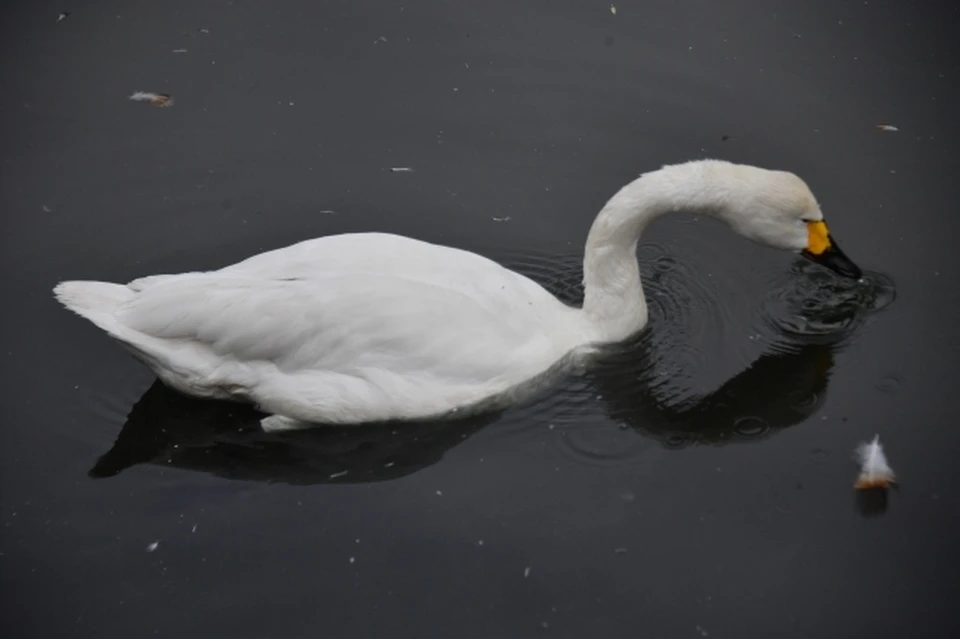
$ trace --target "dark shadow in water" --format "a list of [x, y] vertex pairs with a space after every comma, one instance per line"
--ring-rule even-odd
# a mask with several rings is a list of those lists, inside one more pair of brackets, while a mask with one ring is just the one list
[[258, 422], [264, 415], [248, 405], [191, 398], [170, 389], [157, 380], [134, 406], [112, 448], [101, 457], [88, 474], [95, 478], [111, 477], [137, 464], [151, 463], [209, 473], [222, 478], [295, 484], [360, 483], [396, 479], [437, 463], [445, 453], [500, 416], [495, 413], [454, 421], [393, 424], [370, 424], [347, 427], [319, 427], [315, 429], [282, 433], [264, 433]]
[[855, 508], [858, 514], [865, 518], [877, 517], [886, 513], [889, 503], [889, 491], [886, 489], [872, 489], [868, 490], [855, 490]]
[[605, 402], [608, 415], [619, 423], [674, 449], [696, 444], [721, 444], [760, 439], [807, 420], [824, 402], [837, 344], [819, 343], [779, 345], [759, 357], [748, 367], [708, 394], [684, 400], [672, 399], [683, 395], [682, 391], [672, 386], [669, 379], [658, 381], [651, 373], [654, 367], [642, 364], [651, 354], [643, 337], [637, 343], [606, 358], [589, 372], [592, 383]]

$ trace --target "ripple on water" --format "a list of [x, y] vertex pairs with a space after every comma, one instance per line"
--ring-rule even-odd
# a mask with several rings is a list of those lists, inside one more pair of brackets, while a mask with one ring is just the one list
[[736, 325], [735, 314], [744, 291], [738, 288], [740, 280], [726, 271], [718, 249], [705, 237], [695, 234], [692, 227], [687, 236], [678, 241], [683, 243], [683, 256], [678, 256], [672, 249], [660, 244], [646, 244], [638, 251], [648, 305], [652, 360], [650, 364], [663, 385], [703, 370], [709, 353], [708, 348], [721, 342], [725, 331]]
[[899, 376], [891, 374], [892, 375], [886, 375], [875, 383], [875, 387], [881, 392], [889, 395], [896, 394], [902, 384], [902, 380]]
[[582, 273], [582, 253], [556, 253], [540, 251], [528, 251], [492, 250], [484, 253], [490, 255], [503, 266], [522, 274], [538, 283], [566, 303], [579, 305], [583, 298]]
[[755, 438], [762, 437], [768, 433], [771, 429], [771, 425], [765, 420], [756, 416], [745, 416], [736, 419], [733, 428], [737, 435], [744, 438]]
[[799, 261], [772, 284], [763, 304], [763, 316], [768, 325], [779, 333], [801, 341], [808, 341], [823, 337], [845, 337], [871, 315], [883, 310], [895, 300], [896, 290], [893, 280], [882, 273], [866, 272], [860, 282], [840, 277], [823, 268], [806, 261]]
[[562, 455], [579, 464], [584, 465], [611, 467], [632, 464], [647, 452], [655, 448], [655, 444], [647, 439], [639, 437], [631, 431], [613, 426], [608, 423], [593, 422], [580, 425], [569, 425], [560, 430], [559, 437], [555, 439], [555, 443]]

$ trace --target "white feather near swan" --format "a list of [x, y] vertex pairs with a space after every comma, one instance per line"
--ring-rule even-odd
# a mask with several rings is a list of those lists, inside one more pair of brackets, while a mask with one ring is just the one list
[[879, 440], [879, 434], [870, 441], [859, 444], [856, 449], [855, 456], [861, 466], [861, 470], [854, 487], [859, 489], [888, 488], [891, 484], [896, 483], [896, 475], [890, 466]]
[[802, 180], [793, 174], [710, 159], [665, 167], [643, 175], [620, 190], [599, 213], [590, 230], [584, 251], [584, 307], [569, 307], [533, 281], [477, 254], [394, 235], [363, 233], [328, 236], [269, 251], [216, 271], [144, 277], [125, 284], [84, 281], [63, 282], [55, 288], [56, 299], [122, 343], [171, 387], [193, 396], [251, 401], [275, 416], [264, 421], [265, 428], [292, 428], [311, 423], [349, 424], [383, 420], [428, 418], [478, 405], [506, 395], [591, 346], [622, 341], [644, 328], [648, 317], [635, 250], [641, 233], [652, 220], [669, 211], [688, 210], [717, 217], [748, 238], [770, 246], [801, 253], [848, 277], [860, 277], [860, 271], [840, 250], [829, 235], [816, 199]]

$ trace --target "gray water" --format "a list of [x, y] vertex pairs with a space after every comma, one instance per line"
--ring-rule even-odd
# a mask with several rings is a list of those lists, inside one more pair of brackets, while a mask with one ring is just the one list
[[[0, 325], [3, 392], [0, 608], [6, 637], [787, 637], [949, 637], [955, 586], [958, 411], [950, 392], [958, 370], [956, 214], [958, 64], [952, 54], [958, 10], [918, 2], [690, 0], [615, 3], [565, 0], [261, 2], [190, 0], [55, 4], [42, 0], [4, 4], [0, 104], [0, 276], [7, 301]], [[868, 273], [864, 283], [845, 282], [800, 259], [746, 242], [718, 224], [681, 213], [656, 222], [637, 251], [652, 315], [650, 329], [509, 411], [464, 421], [264, 435], [250, 407], [193, 400], [175, 394], [88, 323], [57, 307], [49, 290], [60, 279], [130, 280], [141, 275], [218, 267], [304, 238], [349, 231], [388, 231], [477, 251], [527, 274], [572, 304], [580, 300], [582, 242], [595, 213], [614, 191], [643, 171], [701, 156], [795, 171], [810, 183], [843, 249]], [[855, 496], [853, 448], [878, 433], [902, 484], [884, 498]], [[169, 109], [125, 99], [135, 89], [172, 95]]]

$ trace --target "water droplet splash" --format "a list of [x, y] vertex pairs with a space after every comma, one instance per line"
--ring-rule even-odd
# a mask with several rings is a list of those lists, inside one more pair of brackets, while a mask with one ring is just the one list
[[843, 336], [850, 333], [870, 315], [880, 312], [892, 303], [896, 296], [895, 285], [890, 277], [876, 272], [867, 272], [862, 279], [857, 281], [840, 277], [816, 265], [805, 262], [798, 262], [773, 283], [763, 305], [763, 315], [766, 322], [779, 333], [804, 341], [823, 336]]

